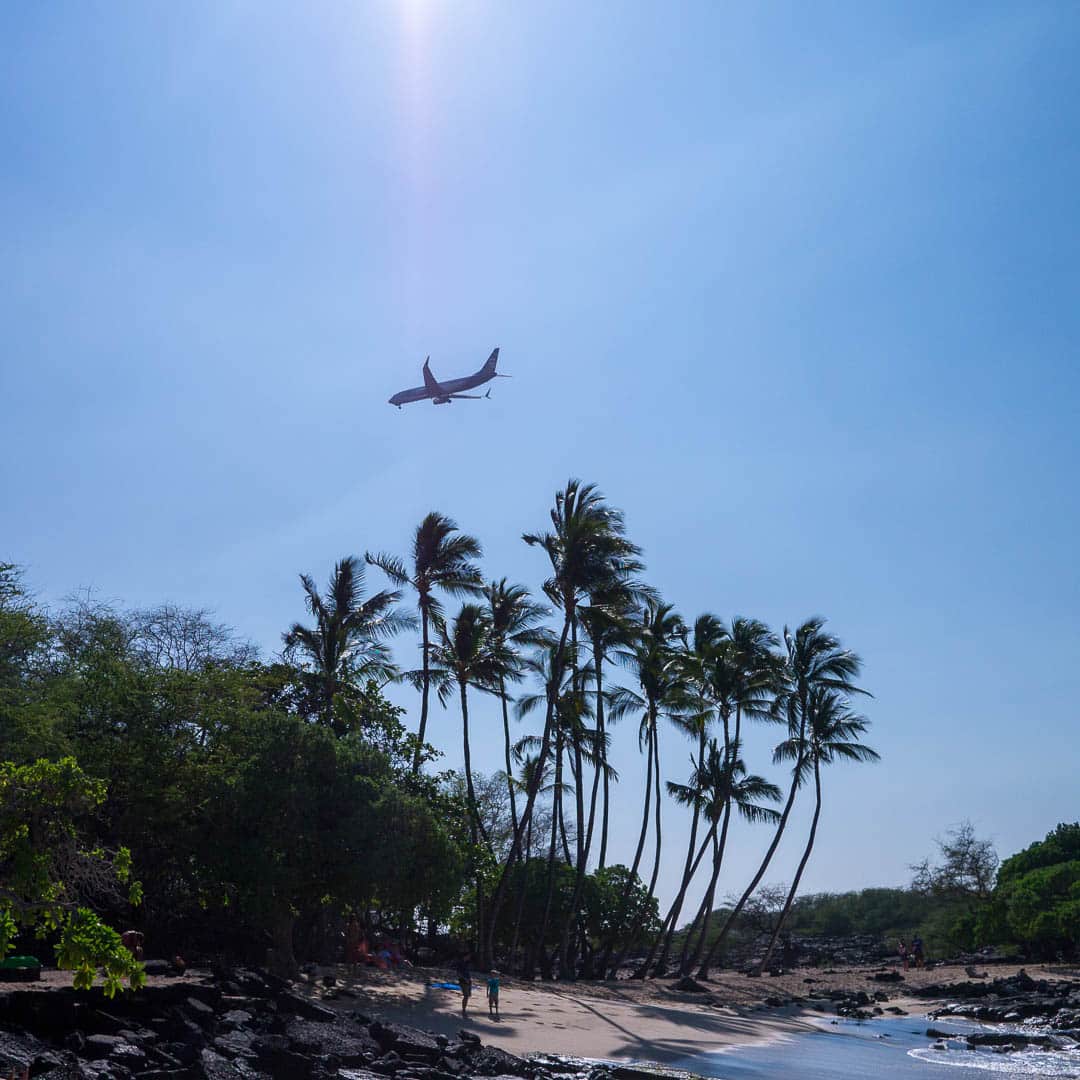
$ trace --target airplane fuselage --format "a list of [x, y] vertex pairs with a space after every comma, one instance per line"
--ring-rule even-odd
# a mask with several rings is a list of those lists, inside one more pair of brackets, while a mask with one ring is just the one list
[[429, 399], [435, 404], [449, 404], [454, 396], [477, 388], [499, 376], [496, 368], [499, 350], [495, 349], [485, 364], [474, 374], [459, 378], [440, 381], [435, 380], [425, 362], [425, 385], [401, 391], [389, 399], [389, 403], [400, 407], [405, 404]]

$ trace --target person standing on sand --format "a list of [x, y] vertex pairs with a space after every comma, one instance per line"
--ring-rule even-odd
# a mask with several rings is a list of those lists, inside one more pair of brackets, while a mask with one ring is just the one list
[[457, 975], [462, 994], [462, 1016], [466, 1016], [468, 1003], [471, 993], [471, 978], [470, 965], [471, 955], [466, 951], [453, 967]]
[[917, 936], [913, 939], [912, 946], [916, 968], [923, 968], [925, 963], [924, 954], [924, 947], [923, 942], [920, 936]]
[[908, 947], [905, 939], [901, 938], [899, 941], [898, 950], [899, 956], [904, 970], [909, 970], [909, 958]]
[[500, 981], [499, 972], [493, 969], [487, 981], [487, 996], [489, 1008], [489, 1016], [493, 1016], [497, 1021], [499, 1018], [499, 1001]]

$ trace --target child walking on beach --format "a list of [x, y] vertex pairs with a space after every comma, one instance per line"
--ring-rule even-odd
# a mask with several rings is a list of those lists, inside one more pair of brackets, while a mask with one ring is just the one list
[[499, 1020], [499, 997], [500, 983], [499, 972], [496, 970], [492, 970], [487, 981], [487, 994], [489, 1009], [489, 1015]]

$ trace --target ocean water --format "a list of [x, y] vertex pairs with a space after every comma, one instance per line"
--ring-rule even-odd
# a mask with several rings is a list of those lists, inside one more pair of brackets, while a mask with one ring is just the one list
[[949, 1039], [944, 1050], [931, 1049], [938, 1040], [926, 1037], [926, 1028], [957, 1034], [989, 1030], [1002, 1031], [1010, 1028], [941, 1019], [933, 1021], [915, 1015], [862, 1022], [840, 1020], [835, 1026], [824, 1020], [820, 1031], [793, 1035], [774, 1042], [733, 1048], [679, 1062], [679, 1067], [720, 1080], [865, 1080], [878, 1077], [896, 1080], [1019, 1080], [1033, 1077], [1080, 1078], [1080, 1047], [1063, 1051], [1026, 1050], [1013, 1052], [996, 1052], [990, 1048], [968, 1049], [962, 1041]]

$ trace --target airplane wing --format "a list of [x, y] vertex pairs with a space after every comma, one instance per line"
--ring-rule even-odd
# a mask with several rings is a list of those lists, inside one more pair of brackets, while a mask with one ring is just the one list
[[427, 358], [423, 366], [423, 375], [425, 388], [430, 392], [442, 396], [445, 392], [431, 372], [429, 365], [429, 358]]

